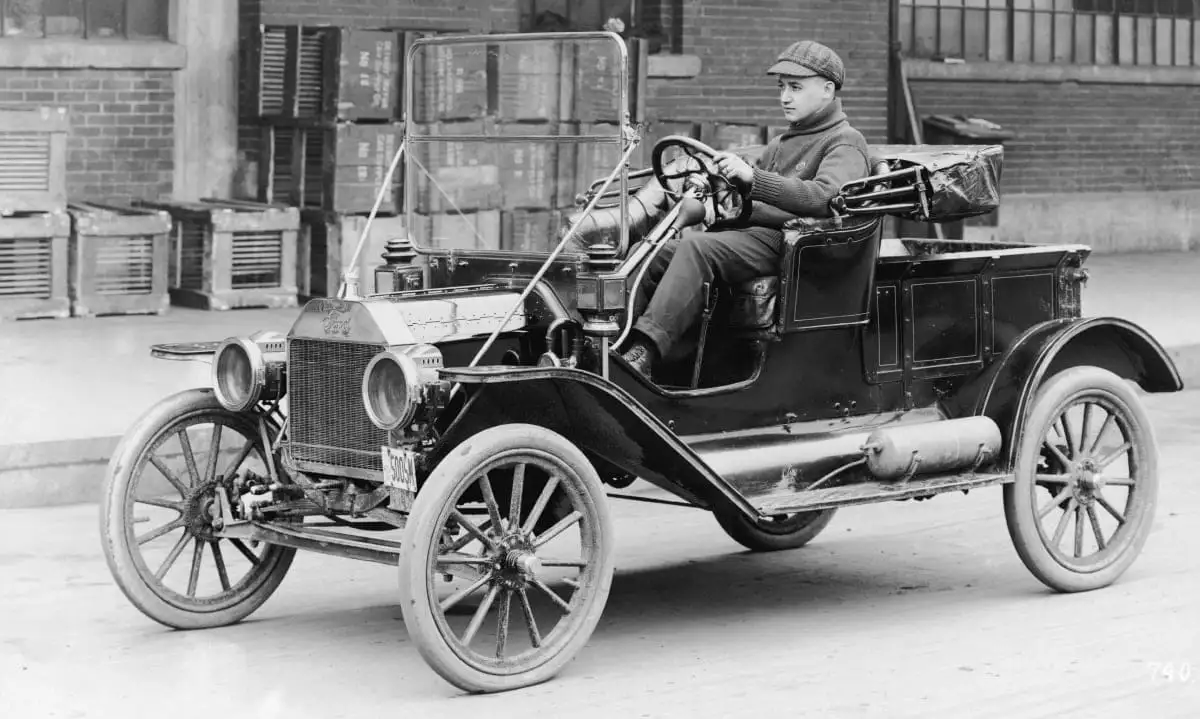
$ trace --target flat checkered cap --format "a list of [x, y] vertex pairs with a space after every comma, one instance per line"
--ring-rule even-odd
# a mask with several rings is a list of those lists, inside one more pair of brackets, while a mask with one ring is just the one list
[[845, 76], [845, 68], [842, 60], [833, 50], [822, 44], [812, 41], [799, 41], [791, 45], [778, 56], [776, 61], [766, 73], [774, 75], [809, 76], [820, 76], [832, 81], [837, 89], [841, 89]]

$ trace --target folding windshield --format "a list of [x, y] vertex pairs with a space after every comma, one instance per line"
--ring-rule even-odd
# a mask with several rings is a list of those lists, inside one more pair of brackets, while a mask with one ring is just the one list
[[[623, 125], [627, 120], [627, 51], [619, 36], [608, 33], [557, 33], [423, 38], [413, 43], [408, 54], [405, 89], [407, 151], [405, 156], [404, 201], [407, 227], [412, 241], [420, 248], [550, 253], [556, 245], [569, 215], [577, 211], [576, 198], [594, 180], [608, 177], [618, 166], [625, 150]], [[627, 173], [623, 168], [610, 190], [626, 187]]]

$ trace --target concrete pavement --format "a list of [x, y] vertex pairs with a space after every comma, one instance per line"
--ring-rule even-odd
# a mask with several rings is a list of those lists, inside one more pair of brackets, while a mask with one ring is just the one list
[[[297, 314], [297, 309], [252, 309], [212, 312], [173, 307], [163, 316], [123, 316], [0, 323], [0, 508], [31, 507], [96, 501], [106, 461], [122, 433], [147, 408], [166, 395], [195, 386], [208, 386], [209, 363], [153, 360], [147, 349], [150, 343], [217, 339], [262, 329], [286, 331]], [[1092, 273], [1084, 295], [1085, 316], [1119, 316], [1141, 325], [1168, 348], [1189, 386], [1200, 382], [1200, 283], [1200, 253], [1094, 255], [1085, 265]]]

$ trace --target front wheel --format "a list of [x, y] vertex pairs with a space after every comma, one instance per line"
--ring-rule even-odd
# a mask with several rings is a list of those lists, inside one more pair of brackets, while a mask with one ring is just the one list
[[[406, 530], [399, 561], [401, 608], [409, 634], [427, 663], [448, 682], [468, 692], [494, 692], [529, 686], [552, 678], [581, 650], [596, 627], [610, 591], [614, 559], [611, 521], [599, 476], [583, 453], [561, 435], [535, 425], [511, 424], [488, 429], [465, 441], [437, 466], [417, 494]], [[459, 586], [443, 587], [443, 580], [459, 579]]]
[[796, 513], [752, 520], [736, 510], [730, 509], [717, 509], [713, 512], [718, 523], [728, 536], [748, 549], [759, 552], [778, 551], [799, 548], [809, 543], [830, 523], [836, 510], [832, 509]]
[[167, 626], [180, 629], [210, 628], [239, 622], [263, 604], [278, 587], [289, 568], [297, 550], [273, 545], [252, 546], [238, 539], [224, 539], [215, 535], [217, 495], [223, 488], [229, 497], [235, 477], [248, 469], [265, 478], [269, 448], [264, 446], [256, 416], [224, 410], [209, 389], [176, 393], [151, 409], [127, 432], [110, 461], [102, 498], [101, 535], [104, 553], [113, 578], [129, 600], [147, 616]]
[[1109, 371], [1094, 367], [1074, 367], [1051, 377], [1038, 392], [1019, 443], [1013, 482], [1004, 486], [1004, 507], [1010, 536], [1023, 563], [1042, 583], [1060, 592], [1088, 591], [1109, 585], [1125, 572], [1139, 554], [1150, 532], [1158, 494], [1157, 451], [1150, 421], [1133, 387]]

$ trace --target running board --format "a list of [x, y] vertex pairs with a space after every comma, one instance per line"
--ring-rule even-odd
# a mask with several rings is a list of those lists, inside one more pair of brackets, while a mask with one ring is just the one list
[[906, 482], [891, 482], [869, 481], [813, 490], [762, 496], [750, 500], [760, 515], [768, 516], [849, 506], [924, 497], [952, 491], [963, 491], [1005, 483], [1011, 480], [1011, 474], [981, 473], [916, 477]]
[[391, 565], [397, 565], [401, 544], [398, 542], [296, 525], [290, 526], [284, 524], [259, 522], [255, 521], [229, 525], [218, 534], [223, 537], [262, 542], [337, 556]]

